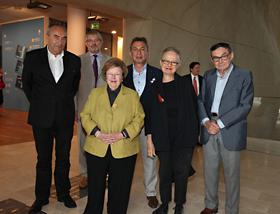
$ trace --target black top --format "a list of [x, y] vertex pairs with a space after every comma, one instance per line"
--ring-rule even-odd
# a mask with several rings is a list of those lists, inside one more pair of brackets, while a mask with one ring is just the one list
[[119, 93], [121, 88], [121, 83], [120, 86], [115, 90], [111, 90], [108, 84], [107, 89], [107, 90], [110, 102], [111, 107], [112, 106], [116, 98]]
[[[186, 77], [182, 77], [175, 73], [175, 81], [174, 79], [176, 94], [176, 98], [175, 100], [178, 111], [177, 121], [176, 142], [176, 149], [187, 147], [192, 147], [196, 146], [197, 142], [198, 130], [198, 120], [197, 111], [198, 107], [197, 102], [197, 97], [193, 88], [191, 81]], [[147, 108], [145, 120], [145, 134], [151, 134], [154, 145], [156, 151], [170, 151], [170, 147], [169, 124], [169, 115], [167, 114], [169, 106], [167, 101], [169, 97], [165, 93], [163, 84], [161, 79], [160, 81], [156, 81], [151, 85], [148, 102], [147, 103]]]
[[168, 130], [169, 138], [172, 137], [176, 137], [178, 128], [178, 105], [176, 89], [175, 81], [170, 81], [172, 82], [164, 83], [163, 84], [163, 90], [164, 92], [167, 109]]

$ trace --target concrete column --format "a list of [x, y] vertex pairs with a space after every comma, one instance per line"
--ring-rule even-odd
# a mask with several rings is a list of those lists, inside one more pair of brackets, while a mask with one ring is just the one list
[[68, 5], [67, 8], [67, 50], [77, 55], [79, 55], [84, 54], [86, 50], [85, 46], [86, 26], [87, 18], [86, 10], [78, 8], [72, 5]]

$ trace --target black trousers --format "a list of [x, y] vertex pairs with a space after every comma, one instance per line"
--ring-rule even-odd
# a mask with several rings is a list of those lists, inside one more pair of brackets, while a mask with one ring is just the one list
[[106, 179], [107, 173], [109, 174], [108, 185], [108, 195], [107, 212], [110, 214], [126, 214], [127, 209], [129, 200], [131, 186], [137, 155], [134, 155], [126, 158], [116, 159], [112, 156], [110, 146], [104, 158], [100, 157], [90, 154], [86, 152], [87, 163], [88, 173], [88, 201], [85, 209], [84, 214], [102, 214], [103, 210], [104, 203], [104, 199], [106, 184]]
[[175, 186], [175, 196], [174, 200], [177, 205], [183, 205], [186, 201], [186, 196], [188, 180], [189, 174], [190, 176], [191, 163], [194, 147], [186, 148], [174, 149], [174, 147], [170, 147], [172, 148], [170, 152], [163, 152], [157, 151], [157, 155], [159, 159], [160, 163], [159, 169], [160, 185], [160, 195], [162, 203], [167, 203], [171, 201], [172, 197], [172, 183], [174, 180]]
[[48, 199], [50, 195], [50, 190], [52, 178], [52, 159], [54, 139], [55, 139], [55, 156], [56, 154], [54, 177], [57, 194], [58, 198], [61, 198], [69, 194], [71, 187], [69, 176], [70, 163], [69, 158], [70, 154], [71, 142], [73, 135], [73, 126], [65, 128], [58, 127], [54, 124], [51, 128], [45, 128], [33, 127], [33, 132], [37, 153], [36, 178], [35, 194], [37, 199], [44, 200]]

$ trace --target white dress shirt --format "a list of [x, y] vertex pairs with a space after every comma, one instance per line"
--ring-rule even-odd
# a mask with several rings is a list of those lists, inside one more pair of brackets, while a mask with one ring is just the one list
[[62, 75], [64, 70], [63, 62], [64, 50], [62, 50], [61, 54], [56, 56], [56, 58], [49, 50], [47, 46], [48, 54], [48, 59], [50, 68], [54, 78], [56, 82], [57, 83]]

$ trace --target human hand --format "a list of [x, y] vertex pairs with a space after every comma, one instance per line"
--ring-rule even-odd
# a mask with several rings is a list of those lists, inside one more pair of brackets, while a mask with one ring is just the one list
[[109, 134], [111, 138], [113, 141], [114, 142], [116, 142], [122, 139], [124, 139], [124, 137], [122, 133], [120, 132], [117, 132]]
[[76, 110], [75, 113], [75, 121], [78, 122], [79, 121], [78, 114], [78, 110]]
[[110, 145], [108, 144], [113, 144], [114, 142], [113, 137], [109, 134], [107, 134], [103, 132], [98, 131], [100, 132], [96, 132], [95, 136], [99, 139], [104, 143]]
[[220, 129], [219, 125], [215, 122], [209, 120], [205, 122], [204, 125], [206, 128], [208, 133], [212, 135], [213, 135], [217, 134], [220, 130]]
[[149, 135], [151, 134], [147, 135], [147, 156], [153, 158], [154, 158], [156, 154], [155, 153], [155, 149], [154, 145], [152, 141], [151, 135]]

